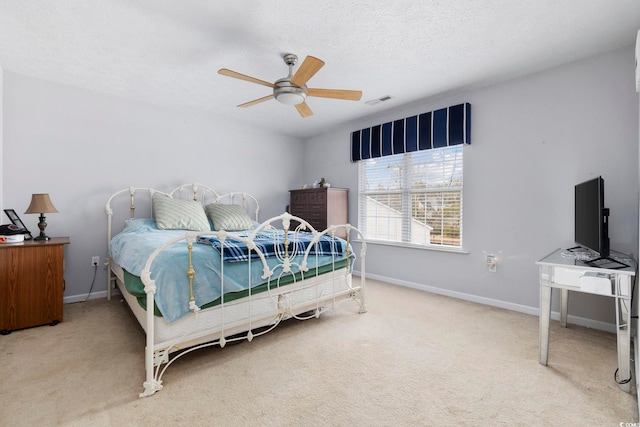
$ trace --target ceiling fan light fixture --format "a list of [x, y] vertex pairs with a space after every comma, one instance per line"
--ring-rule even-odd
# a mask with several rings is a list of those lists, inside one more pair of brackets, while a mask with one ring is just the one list
[[297, 105], [303, 103], [306, 99], [307, 94], [304, 88], [298, 87], [291, 84], [288, 80], [284, 79], [276, 82], [277, 87], [274, 88], [274, 96], [276, 100], [286, 105]]
[[306, 97], [302, 94], [298, 93], [282, 92], [275, 95], [276, 100], [286, 105], [297, 105], [305, 101]]

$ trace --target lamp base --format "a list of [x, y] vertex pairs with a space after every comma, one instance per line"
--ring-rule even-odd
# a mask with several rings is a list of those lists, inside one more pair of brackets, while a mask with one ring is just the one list
[[35, 237], [34, 240], [37, 241], [45, 241], [51, 239], [45, 234], [45, 230], [47, 226], [46, 219], [43, 213], [41, 213], [39, 219], [38, 228], [39, 226], [40, 231], [39, 236]]

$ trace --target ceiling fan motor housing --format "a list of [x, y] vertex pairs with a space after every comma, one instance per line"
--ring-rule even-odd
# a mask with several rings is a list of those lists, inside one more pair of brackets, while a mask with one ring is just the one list
[[292, 84], [289, 77], [277, 80], [273, 92], [274, 97], [280, 102], [287, 105], [296, 105], [305, 101], [307, 96], [306, 85], [302, 87], [299, 87]]

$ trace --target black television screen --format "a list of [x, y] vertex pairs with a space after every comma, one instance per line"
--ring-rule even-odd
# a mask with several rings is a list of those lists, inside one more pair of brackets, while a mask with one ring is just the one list
[[601, 176], [600, 177], [575, 185], [575, 242], [582, 246], [597, 252], [601, 258], [609, 257], [608, 218], [609, 213], [604, 204], [604, 181]]

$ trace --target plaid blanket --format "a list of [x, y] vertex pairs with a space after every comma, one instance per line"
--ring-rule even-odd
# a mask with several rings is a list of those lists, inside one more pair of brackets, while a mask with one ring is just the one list
[[[224, 261], [230, 262], [249, 261], [249, 250], [247, 244], [243, 241], [236, 240], [231, 238], [226, 238], [223, 245], [217, 236], [198, 236], [197, 243], [209, 244], [215, 248], [219, 253], [222, 253]], [[265, 257], [284, 256], [285, 248], [284, 242], [285, 238], [283, 229], [277, 232], [259, 233], [253, 240], [256, 247]], [[329, 256], [333, 255], [339, 257], [344, 255], [347, 242], [339, 238], [327, 235], [322, 235], [317, 244], [313, 244], [309, 255]], [[290, 257], [294, 253], [298, 256], [303, 254], [312, 242], [313, 238], [312, 233], [297, 233], [289, 232], [289, 244], [288, 248]], [[255, 250], [251, 250], [251, 259], [256, 259], [260, 257]]]

